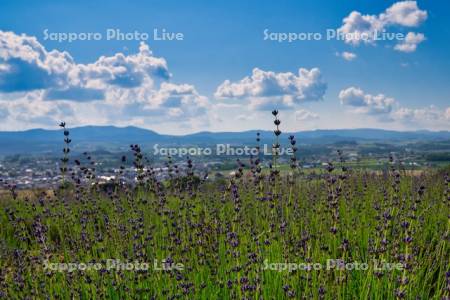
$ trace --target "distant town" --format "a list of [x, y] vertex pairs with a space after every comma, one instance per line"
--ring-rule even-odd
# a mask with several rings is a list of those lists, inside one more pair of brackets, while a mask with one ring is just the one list
[[[450, 142], [437, 142], [426, 147], [420, 143], [406, 144], [386, 143], [354, 143], [336, 142], [336, 143], [316, 145], [300, 144], [298, 154], [298, 165], [301, 171], [310, 174], [320, 174], [329, 162], [338, 162], [337, 150], [342, 151], [346, 163], [350, 168], [380, 171], [387, 169], [389, 156], [394, 156], [397, 164], [406, 170], [419, 170], [444, 166], [450, 162], [450, 152], [442, 147]], [[41, 188], [56, 186], [61, 180], [61, 157], [54, 153], [49, 154], [13, 155], [6, 155], [0, 158], [0, 180], [4, 183], [14, 184], [18, 189]], [[87, 170], [93, 174], [97, 182], [103, 183], [118, 179], [131, 183], [135, 181], [137, 171], [133, 164], [134, 159], [131, 152], [109, 151], [102, 149], [89, 152], [75, 152], [71, 153], [68, 165], [69, 173], [78, 174]], [[196, 175], [206, 178], [214, 178], [225, 177], [238, 168], [237, 160], [248, 166], [251, 159], [255, 160], [258, 157], [250, 156], [223, 156], [195, 156], [191, 157]], [[143, 150], [144, 158], [144, 172], [151, 168], [158, 178], [163, 179], [170, 176], [169, 172], [175, 172], [174, 165], [179, 172], [186, 172], [187, 157], [154, 156], [150, 146]], [[289, 171], [289, 155], [283, 155], [279, 160], [282, 169]], [[271, 158], [260, 156], [262, 169], [270, 167]]]

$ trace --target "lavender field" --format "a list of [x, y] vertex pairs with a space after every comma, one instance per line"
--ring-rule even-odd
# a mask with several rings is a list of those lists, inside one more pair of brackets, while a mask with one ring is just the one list
[[[274, 155], [269, 169], [263, 169], [259, 157], [236, 160], [236, 171], [226, 178], [211, 180], [204, 174], [196, 173], [195, 160], [187, 158], [186, 168], [180, 168], [169, 156], [166, 163], [168, 179], [159, 180], [139, 145], [131, 145], [136, 173], [136, 184], [125, 184], [119, 176], [107, 184], [99, 184], [90, 156], [83, 161], [70, 159], [70, 148], [73, 143], [65, 123], [61, 123], [64, 146], [60, 169], [62, 175], [60, 186], [52, 190], [17, 191], [13, 182], [2, 181], [5, 192], [1, 195], [0, 228], [0, 297], [8, 299], [292, 299], [450, 299], [450, 180], [448, 168], [431, 170], [417, 174], [405, 171], [394, 157], [390, 156], [388, 168], [377, 173], [348, 167], [341, 151], [337, 153], [338, 160], [329, 162], [319, 176], [304, 173], [297, 162], [298, 149], [295, 136], [280, 142], [280, 122], [277, 111], [273, 111], [274, 121]], [[292, 153], [289, 171], [283, 171], [277, 160], [281, 143], [288, 144]], [[256, 150], [260, 139], [259, 134], [254, 137]]]

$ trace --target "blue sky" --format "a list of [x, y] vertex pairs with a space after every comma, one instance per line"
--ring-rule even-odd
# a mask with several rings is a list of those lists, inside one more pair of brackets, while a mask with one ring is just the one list
[[[0, 130], [13, 130], [38, 127], [52, 128], [57, 120], [63, 118], [73, 126], [93, 124], [135, 125], [169, 133], [183, 133], [205, 130], [219, 131], [270, 128], [270, 109], [279, 108], [286, 130], [371, 127], [404, 130], [419, 129], [446, 130], [450, 128], [450, 58], [450, 30], [448, 14], [450, 4], [445, 1], [276, 1], [124, 1], [9, 1], [0, 3], [0, 89]], [[372, 30], [367, 27], [383, 29], [390, 33], [403, 33], [408, 41], [380, 41], [330, 40], [281, 42], [264, 39], [264, 30], [270, 33], [326, 33], [327, 29], [351, 33], [360, 30]], [[102, 40], [66, 42], [45, 39], [44, 29], [51, 33], [102, 33]], [[104, 38], [107, 29], [117, 29], [123, 32], [149, 32], [150, 38], [141, 46], [139, 40], [126, 41], [108, 40]], [[183, 33], [183, 41], [153, 41], [153, 29]], [[29, 43], [21, 39], [20, 34], [36, 39], [29, 52], [24, 51]], [[54, 48], [59, 55], [49, 54]], [[170, 78], [157, 72], [170, 73]]]

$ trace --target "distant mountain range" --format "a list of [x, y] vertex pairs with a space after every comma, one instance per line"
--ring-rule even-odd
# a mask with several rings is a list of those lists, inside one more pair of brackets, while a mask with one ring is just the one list
[[[261, 142], [271, 144], [273, 140], [273, 133], [268, 131], [218, 132], [202, 132], [180, 136], [167, 135], [159, 134], [150, 130], [134, 127], [94, 126], [86, 126], [70, 129], [70, 136], [72, 140], [72, 147], [74, 151], [96, 150], [101, 149], [113, 151], [118, 150], [126, 150], [130, 144], [139, 144], [145, 148], [155, 144], [168, 145], [208, 145], [220, 143], [227, 143], [235, 145], [254, 145], [257, 132], [261, 133]], [[390, 142], [404, 142], [450, 140], [450, 131], [413, 131], [405, 132], [376, 129], [337, 129], [335, 130], [323, 130], [303, 131], [291, 133], [283, 133], [280, 139], [287, 142], [287, 134], [294, 134], [299, 144], [328, 144], [340, 142], [361, 142], [365, 141]], [[60, 152], [63, 145], [63, 135], [61, 130], [32, 129], [32, 130], [9, 132], [0, 132], [0, 155], [49, 153]]]

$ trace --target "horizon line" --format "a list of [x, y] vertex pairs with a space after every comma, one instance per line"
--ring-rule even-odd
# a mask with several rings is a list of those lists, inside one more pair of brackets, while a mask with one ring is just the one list
[[[264, 132], [265, 131], [273, 131], [269, 129], [250, 129], [239, 131], [199, 131], [190, 133], [180, 134], [172, 134], [162, 133], [157, 131], [153, 129], [131, 125], [124, 126], [114, 125], [79, 125], [81, 126], [68, 127], [69, 130], [84, 128], [89, 127], [96, 127], [100, 128], [109, 127], [120, 129], [132, 128], [149, 131], [153, 132], [159, 135], [174, 136], [182, 136], [193, 135], [203, 133], [210, 133], [214, 134], [221, 133], [240, 133], [258, 131]], [[359, 128], [321, 128], [304, 130], [290, 131], [282, 131], [282, 133], [314, 132], [317, 131], [328, 131], [349, 130], [347, 131], [356, 130], [375, 130], [391, 132], [410, 133], [424, 132], [437, 133], [449, 133], [450, 130], [435, 130], [427, 129], [405, 130], [397, 130], [381, 128], [369, 127], [361, 127]], [[61, 130], [56, 125], [54, 129], [46, 128], [39, 127], [19, 130], [0, 130], [0, 133], [15, 133], [26, 132], [35, 130], [52, 131], [57, 131]]]

